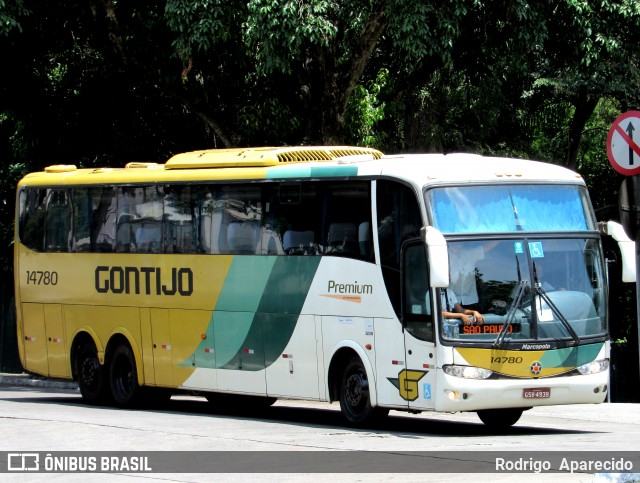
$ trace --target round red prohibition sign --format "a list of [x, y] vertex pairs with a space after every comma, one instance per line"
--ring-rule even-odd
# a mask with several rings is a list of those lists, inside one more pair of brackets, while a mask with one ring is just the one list
[[640, 111], [629, 111], [617, 117], [609, 131], [607, 141], [607, 152], [609, 160], [615, 170], [624, 175], [634, 175], [640, 173]]

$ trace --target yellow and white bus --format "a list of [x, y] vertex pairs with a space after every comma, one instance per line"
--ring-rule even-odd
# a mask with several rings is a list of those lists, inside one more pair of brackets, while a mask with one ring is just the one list
[[[606, 269], [598, 230], [583, 178], [573, 172], [551, 164], [466, 154], [385, 156], [373, 149], [345, 147], [288, 147], [198, 151], [175, 155], [164, 164], [131, 163], [124, 168], [79, 169], [71, 165], [55, 165], [24, 177], [18, 185], [15, 242], [15, 278], [20, 358], [25, 370], [54, 378], [76, 380], [85, 401], [126, 407], [154, 395], [196, 390], [217, 403], [246, 403], [247, 407], [269, 404], [279, 398], [338, 402], [348, 423], [363, 424], [391, 409], [405, 411], [476, 411], [486, 425], [514, 425], [524, 410], [534, 406], [602, 402], [608, 393], [609, 359]], [[453, 298], [472, 314], [462, 324], [459, 305], [448, 307]]]

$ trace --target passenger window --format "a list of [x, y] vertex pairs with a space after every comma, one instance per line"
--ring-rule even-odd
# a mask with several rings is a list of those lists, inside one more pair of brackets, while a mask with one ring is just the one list
[[361, 182], [342, 182], [328, 183], [326, 187], [326, 195], [324, 199], [323, 213], [326, 213], [326, 221], [322, 228], [325, 234], [324, 254], [328, 255], [345, 256], [369, 261], [373, 261], [372, 237], [370, 232], [371, 210], [370, 183], [365, 181]]
[[159, 253], [163, 252], [162, 220], [163, 214], [163, 187], [157, 186], [127, 187], [118, 188], [117, 223], [117, 242], [116, 249], [120, 252]]
[[371, 208], [370, 181], [316, 181], [303, 183], [280, 183], [274, 191], [266, 187], [266, 198], [268, 202], [265, 215], [265, 226], [271, 227], [272, 231], [278, 235], [282, 248], [282, 253], [289, 255], [324, 255], [350, 257], [373, 262], [374, 255], [371, 228]]
[[260, 187], [256, 185], [229, 185], [221, 188], [216, 208], [220, 215], [221, 236], [226, 236], [226, 253], [233, 254], [258, 254], [262, 253], [261, 236], [262, 207]]
[[116, 231], [117, 203], [116, 190], [113, 188], [90, 188], [90, 195], [94, 208], [91, 215], [91, 252], [114, 252], [116, 245]]
[[319, 183], [313, 183], [281, 183], [273, 189], [267, 187], [265, 194], [268, 202], [265, 215], [266, 227], [277, 237], [275, 242], [278, 253], [289, 255], [319, 255], [318, 241], [321, 215], [319, 199], [320, 194]]
[[34, 188], [26, 188], [21, 191], [20, 196], [20, 220], [19, 233], [22, 243], [30, 249], [42, 252], [44, 244], [44, 223], [46, 211], [46, 190]]
[[91, 188], [73, 188], [71, 193], [73, 218], [72, 239], [70, 248], [72, 252], [89, 252], [91, 249], [91, 218], [94, 208], [91, 195]]
[[164, 249], [165, 253], [197, 253], [196, 240], [196, 236], [194, 232], [193, 216], [197, 200], [200, 199], [198, 187], [194, 186], [185, 185], [183, 186], [168, 186], [165, 188], [164, 209], [164, 236], [165, 244]]
[[46, 205], [45, 230], [45, 251], [50, 252], [68, 252], [71, 241], [71, 205], [69, 200], [68, 191], [65, 189], [49, 189], [47, 194]]

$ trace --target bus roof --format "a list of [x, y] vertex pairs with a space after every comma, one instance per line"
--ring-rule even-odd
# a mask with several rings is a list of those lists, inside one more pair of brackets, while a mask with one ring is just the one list
[[554, 182], [578, 184], [585, 185], [584, 181], [581, 175], [566, 168], [550, 163], [513, 158], [491, 157], [468, 153], [454, 153], [450, 154], [420, 154], [390, 155], [383, 157], [380, 162], [370, 164], [381, 164], [382, 168], [379, 174], [397, 177], [408, 180], [412, 180], [421, 186], [445, 184], [454, 184], [462, 182], [495, 183], [524, 182]]
[[124, 168], [97, 168], [79, 169], [72, 165], [56, 165], [48, 167], [43, 171], [29, 174], [22, 179], [19, 185], [78, 185], [127, 184], [211, 181], [220, 180], [290, 180], [355, 177], [390, 177], [404, 180], [418, 186], [476, 182], [480, 183], [523, 182], [554, 182], [584, 184], [584, 180], [579, 174], [554, 164], [510, 158], [488, 157], [469, 153], [385, 155], [373, 148], [340, 147], [298, 147], [225, 149], [188, 152], [175, 155], [164, 164], [137, 162], [128, 163]]

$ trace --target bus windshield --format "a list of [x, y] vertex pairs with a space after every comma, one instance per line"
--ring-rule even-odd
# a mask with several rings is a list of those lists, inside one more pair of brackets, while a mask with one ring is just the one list
[[427, 192], [428, 203], [432, 207], [433, 225], [443, 233], [502, 233], [522, 231], [576, 231], [595, 230], [594, 216], [591, 212], [585, 188], [574, 185], [522, 185], [465, 186], [438, 188]]
[[[442, 331], [445, 338], [469, 341], [485, 341], [501, 347], [512, 341], [563, 339], [577, 343], [583, 338], [601, 337], [606, 334], [604, 269], [597, 238], [535, 238], [495, 239], [449, 242], [450, 284], [447, 289], [441, 289], [441, 305], [444, 313]], [[460, 312], [461, 308], [477, 311], [483, 316], [484, 321], [472, 320], [472, 325], [465, 325], [460, 319], [447, 318], [447, 313]]]

